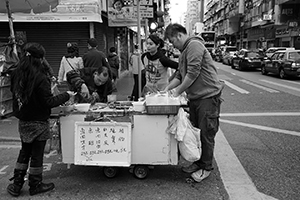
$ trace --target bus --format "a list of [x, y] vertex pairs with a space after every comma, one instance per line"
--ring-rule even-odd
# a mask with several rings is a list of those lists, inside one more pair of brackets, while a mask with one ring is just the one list
[[213, 31], [203, 31], [198, 35], [200, 36], [204, 39], [204, 43], [205, 47], [209, 50], [210, 53], [212, 53], [212, 51], [216, 46], [216, 33]]

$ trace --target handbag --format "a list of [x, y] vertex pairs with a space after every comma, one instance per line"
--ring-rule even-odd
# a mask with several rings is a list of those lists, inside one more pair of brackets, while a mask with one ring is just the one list
[[65, 58], [68, 63], [72, 69], [73, 70], [68, 71], [66, 74], [67, 82], [69, 86], [69, 88], [70, 90], [75, 91], [74, 88], [75, 90], [74, 86], [74, 83], [72, 83], [72, 79], [77, 78], [75, 77], [80, 77], [80, 72], [79, 70], [74, 68], [70, 63], [67, 58]]

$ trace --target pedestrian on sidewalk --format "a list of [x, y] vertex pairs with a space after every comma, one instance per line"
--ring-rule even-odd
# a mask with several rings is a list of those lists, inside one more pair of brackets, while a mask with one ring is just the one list
[[110, 78], [112, 78], [111, 69], [108, 60], [103, 52], [98, 50], [97, 48], [98, 46], [98, 41], [94, 38], [90, 38], [88, 41], [88, 52], [86, 52], [83, 56], [83, 62], [84, 68], [98, 68], [104, 66], [109, 69], [109, 74]]
[[224, 86], [218, 78], [217, 71], [212, 58], [209, 52], [203, 44], [202, 39], [197, 36], [193, 36], [189, 37], [185, 28], [181, 25], [176, 23], [168, 25], [165, 31], [165, 39], [168, 39], [174, 46], [176, 48], [180, 50], [181, 54], [179, 58], [179, 68], [174, 79], [170, 83], [165, 90], [170, 92], [175, 97], [179, 96], [181, 93], [186, 92], [189, 100], [189, 105], [190, 119], [193, 125], [201, 130], [201, 136], [200, 134], [202, 154], [199, 160], [187, 167], [183, 167], [182, 170], [187, 173], [192, 173], [191, 176], [196, 182], [200, 182], [209, 176], [213, 168], [212, 163], [214, 151], [215, 137], [219, 127], [219, 119], [221, 99], [221, 93]]
[[58, 106], [69, 100], [69, 98], [75, 96], [74, 92], [67, 91], [56, 96], [53, 96], [51, 92], [51, 84], [46, 70], [42, 63], [45, 55], [45, 49], [39, 43], [27, 43], [24, 48], [25, 54], [21, 59], [16, 69], [12, 72], [11, 79], [11, 90], [13, 94], [13, 113], [19, 120], [18, 124], [21, 141], [21, 147], [14, 171], [14, 176], [10, 179], [15, 181], [7, 186], [7, 192], [13, 196], [19, 196], [24, 182], [24, 178], [29, 167], [29, 193], [32, 195], [49, 191], [54, 188], [54, 184], [50, 183], [46, 184], [42, 182], [43, 176], [43, 159], [46, 142], [50, 137], [50, 129], [49, 120], [51, 112], [51, 108]]
[[169, 82], [169, 75], [168, 70], [169, 68], [176, 69], [178, 68], [178, 63], [168, 58], [164, 53], [165, 53], [162, 49], [164, 46], [164, 42], [159, 36], [155, 34], [151, 34], [147, 39], [147, 52], [142, 55], [142, 62], [144, 65], [146, 71], [145, 74], [146, 79], [146, 83], [143, 89], [143, 96], [144, 96], [148, 93], [155, 93], [157, 92], [165, 89]]
[[[144, 87], [146, 82], [145, 75], [144, 66], [140, 59], [139, 58], [139, 52], [138, 45], [134, 45], [134, 52], [131, 54], [129, 62], [132, 69], [133, 76], [134, 80], [134, 84], [132, 92], [130, 99], [133, 101], [138, 101], [139, 95], [139, 80], [138, 76], [140, 72], [141, 78], [141, 84], [142, 88]], [[138, 68], [138, 63], [140, 63], [140, 71]]]
[[110, 53], [108, 55], [108, 61], [111, 69], [112, 75], [112, 79], [114, 83], [119, 76], [119, 72], [118, 74], [120, 63], [120, 61], [118, 56], [116, 52], [116, 48], [114, 47], [112, 47], [109, 49]]
[[67, 86], [67, 82], [66, 75], [68, 71], [82, 69], [83, 67], [83, 61], [81, 57], [79, 55], [79, 51], [78, 44], [74, 42], [72, 43], [67, 43], [67, 51], [66, 55], [62, 57], [58, 74], [58, 82], [60, 85], [64, 85]]

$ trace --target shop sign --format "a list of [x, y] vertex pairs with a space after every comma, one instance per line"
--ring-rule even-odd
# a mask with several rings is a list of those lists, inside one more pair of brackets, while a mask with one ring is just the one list
[[290, 21], [288, 24], [289, 27], [298, 27], [298, 22], [296, 21]]
[[286, 9], [282, 9], [282, 13], [281, 14], [289, 15], [293, 15], [293, 8], [284, 8]]
[[[153, 0], [138, 0], [140, 1], [140, 5], [143, 6], [153, 6]], [[137, 5], [137, 0], [134, 0], [134, 5]]]
[[275, 33], [277, 37], [278, 36], [281, 36], [282, 37], [291, 35], [290, 34], [290, 30], [287, 28], [283, 28], [285, 29], [277, 29]]
[[[12, 13], [14, 22], [25, 22], [29, 21], [34, 22], [57, 22], [55, 21], [64, 22], [80, 22], [84, 21], [93, 22], [98, 22], [102, 23], [101, 12], [102, 8], [100, 3], [99, 5], [97, 0], [61, 0], [58, 6], [50, 11], [38, 14], [32, 13]], [[0, 21], [8, 21], [6, 13], [0, 13]]]
[[272, 15], [270, 14], [264, 14], [263, 16], [263, 20], [266, 21], [268, 20], [272, 20]]

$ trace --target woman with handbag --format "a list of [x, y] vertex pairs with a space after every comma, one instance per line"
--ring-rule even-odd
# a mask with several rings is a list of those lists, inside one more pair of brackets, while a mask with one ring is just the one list
[[77, 43], [67, 43], [67, 53], [64, 57], [63, 55], [60, 65], [58, 76], [58, 83], [61, 85], [65, 85], [67, 89], [67, 80], [66, 75], [68, 71], [82, 69], [83, 67], [83, 61], [81, 57], [79, 55], [79, 51]]

